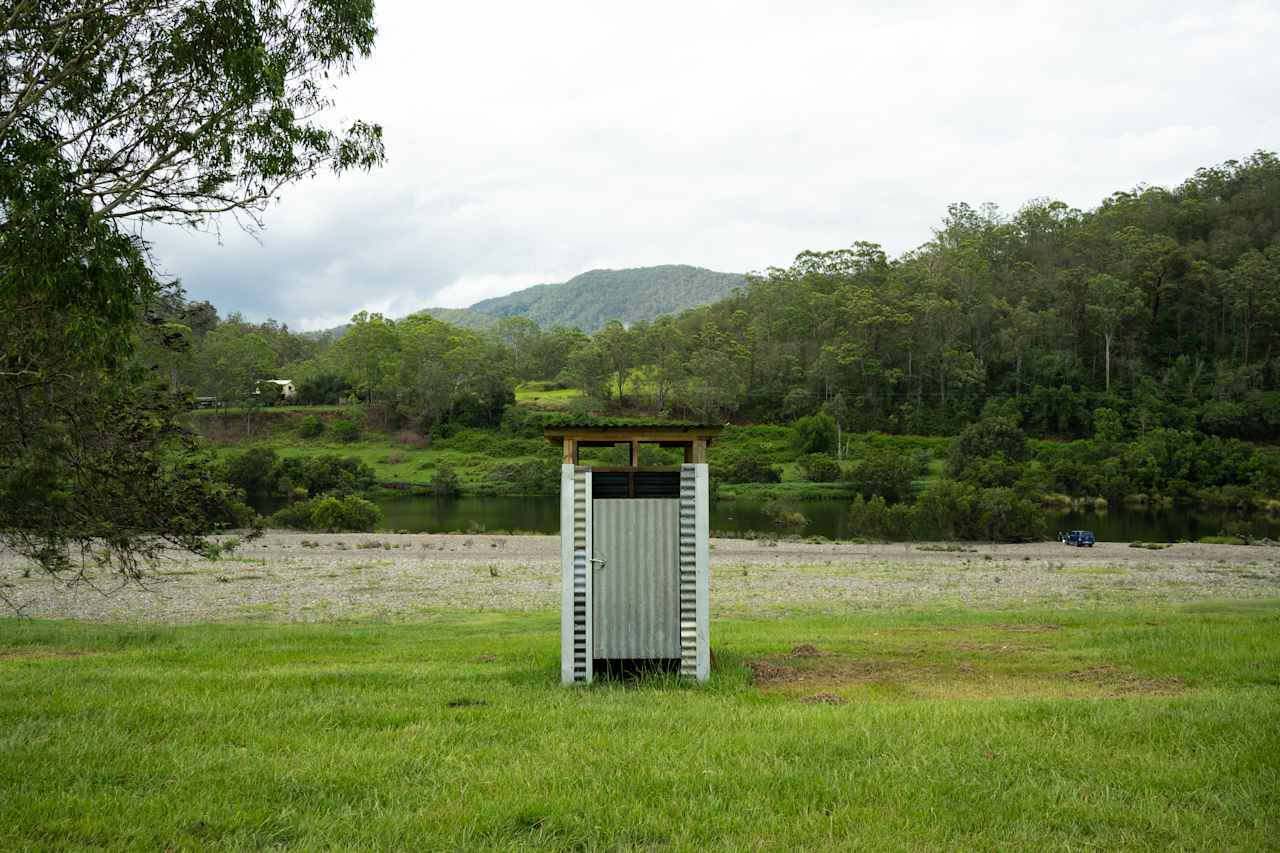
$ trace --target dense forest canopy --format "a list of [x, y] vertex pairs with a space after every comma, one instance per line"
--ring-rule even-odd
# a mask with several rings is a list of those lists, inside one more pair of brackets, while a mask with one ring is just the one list
[[587, 410], [645, 411], [720, 421], [785, 421], [825, 411], [845, 430], [951, 435], [984, 414], [1015, 416], [1030, 433], [1048, 436], [1092, 436], [1098, 409], [1113, 411], [1135, 433], [1159, 427], [1194, 428], [1223, 435], [1265, 440], [1280, 431], [1280, 164], [1274, 153], [1262, 152], [1202, 170], [1176, 188], [1143, 187], [1115, 193], [1089, 212], [1038, 198], [1009, 216], [990, 205], [952, 204], [928, 243], [895, 259], [868, 241], [841, 250], [804, 252], [788, 267], [749, 276], [747, 286], [716, 303], [650, 322], [608, 322], [595, 335], [515, 316], [477, 332], [418, 316], [397, 322], [361, 314], [341, 341], [306, 339], [273, 322], [254, 326], [235, 316], [194, 334], [197, 340], [183, 379], [199, 392], [232, 396], [250, 394], [253, 378], [285, 373], [300, 381], [305, 399], [334, 401], [344, 395], [390, 406], [395, 416], [425, 426], [454, 416], [491, 423], [517, 381], [544, 380], [582, 389]]

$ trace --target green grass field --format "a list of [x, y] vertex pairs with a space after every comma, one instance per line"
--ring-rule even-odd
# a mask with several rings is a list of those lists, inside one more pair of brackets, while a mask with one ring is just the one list
[[449, 466], [458, 474], [465, 493], [475, 492], [496, 465], [540, 458], [558, 460], [558, 450], [541, 437], [521, 438], [495, 430], [465, 429], [447, 439], [438, 439], [425, 448], [415, 448], [399, 443], [392, 434], [371, 431], [355, 442], [338, 442], [326, 435], [313, 439], [304, 439], [287, 430], [279, 430], [254, 440], [212, 445], [213, 452], [224, 457], [251, 447], [269, 447], [285, 458], [331, 454], [357, 457], [370, 466], [378, 482], [394, 482], [427, 485], [440, 467]]
[[541, 382], [520, 384], [515, 390], [516, 403], [529, 405], [536, 408], [552, 410], [565, 410], [573, 400], [580, 399], [584, 396], [580, 389], [547, 387], [549, 383]]
[[663, 678], [574, 689], [559, 688], [557, 615], [440, 613], [418, 624], [237, 625], [164, 628], [0, 620], [0, 849], [488, 848], [872, 849], [1276, 849], [1280, 837], [1280, 602], [1201, 605], [1153, 611], [948, 613], [932, 612], [712, 623], [718, 665], [710, 684], [692, 687]]

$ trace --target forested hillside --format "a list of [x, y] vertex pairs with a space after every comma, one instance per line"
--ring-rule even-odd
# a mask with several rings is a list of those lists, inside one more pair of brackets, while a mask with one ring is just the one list
[[[860, 242], [848, 249], [801, 254], [792, 265], [753, 279], [746, 293], [683, 315], [672, 323], [655, 354], [640, 357], [660, 382], [686, 390], [676, 397], [708, 415], [765, 420], [792, 417], [825, 408], [851, 428], [947, 434], [986, 410], [1017, 413], [1032, 432], [1049, 435], [1089, 435], [1094, 411], [1104, 405], [1124, 415], [1135, 429], [1200, 426], [1208, 432], [1268, 439], [1280, 429], [1280, 164], [1274, 154], [1262, 153], [1199, 171], [1178, 187], [1119, 191], [1088, 212], [1037, 199], [1009, 216], [989, 207], [951, 206], [931, 241], [898, 259], [889, 259], [876, 244]], [[714, 388], [716, 399], [687, 393], [698, 388]]]
[[[537, 439], [545, 417], [639, 415], [758, 425], [719, 445], [711, 471], [719, 484], [749, 484], [767, 494], [857, 494], [851, 510], [858, 531], [880, 538], [1036, 539], [1046, 531], [1037, 502], [1118, 501], [1135, 506], [1189, 503], [1238, 511], [1280, 510], [1280, 454], [1240, 440], [1274, 445], [1280, 425], [1280, 159], [1261, 153], [1201, 171], [1179, 186], [1118, 192], [1087, 212], [1039, 199], [1008, 216], [990, 207], [951, 206], [929, 242], [896, 259], [872, 243], [800, 255], [789, 267], [768, 269], [727, 299], [648, 322], [610, 320], [594, 335], [566, 327], [542, 328], [528, 316], [503, 317], [479, 332], [420, 315], [397, 321], [360, 313], [340, 340], [304, 338], [278, 325], [218, 319], [211, 306], [169, 304], [163, 336], [188, 335], [190, 346], [175, 360], [172, 347], [144, 349], [171, 382], [232, 403], [259, 405], [254, 380], [276, 376], [295, 379], [303, 403], [347, 403], [343, 428], [356, 435], [363, 425], [420, 446], [444, 441], [473, 426], [499, 451], [478, 465], [466, 453], [449, 463], [467, 466], [460, 486], [452, 469], [431, 481], [432, 494], [511, 487], [523, 495], [555, 489], [556, 455]], [[942, 448], [923, 436], [957, 436]]]
[[[179, 370], [196, 390], [242, 397], [253, 376], [286, 373], [299, 380], [308, 399], [331, 400], [345, 394], [388, 404], [403, 418], [425, 428], [452, 411], [489, 411], [518, 381], [543, 380], [582, 390], [584, 410], [645, 411], [719, 421], [785, 421], [825, 411], [845, 430], [948, 435], [986, 413], [1015, 416], [1029, 433], [1044, 436], [1091, 436], [1099, 409], [1109, 410], [1134, 434], [1159, 427], [1196, 428], [1212, 434], [1270, 441], [1280, 431], [1280, 164], [1272, 153], [1202, 169], [1176, 188], [1145, 187], [1116, 193], [1088, 212], [1040, 198], [1007, 215], [988, 206], [952, 205], [928, 243], [894, 259], [874, 243], [856, 242], [850, 248], [802, 253], [790, 266], [770, 269], [726, 299], [649, 322], [608, 322], [592, 337], [564, 327], [538, 327], [562, 307], [561, 322], [592, 326], [607, 319], [624, 320], [627, 286], [640, 271], [587, 273], [568, 283], [479, 303], [474, 310], [510, 314], [478, 333], [425, 318], [396, 322], [362, 314], [341, 342], [305, 341], [272, 323], [254, 327], [234, 317], [208, 332], [193, 328], [193, 350]], [[693, 281], [728, 286], [732, 276], [686, 278], [689, 268], [670, 267], [664, 285], [646, 290], [645, 306]], [[449, 358], [428, 369], [418, 359], [428, 353]], [[458, 410], [442, 398], [474, 401]]]
[[475, 330], [482, 330], [490, 328], [497, 322], [495, 317], [474, 311], [469, 308], [429, 308], [422, 312], [438, 320], [463, 328]]
[[630, 324], [717, 301], [745, 284], [744, 276], [683, 265], [663, 265], [623, 270], [594, 270], [578, 275], [564, 283], [539, 285], [504, 296], [477, 302], [468, 311], [496, 318], [525, 317], [545, 328], [558, 326], [575, 327], [590, 333], [598, 331], [611, 319]]

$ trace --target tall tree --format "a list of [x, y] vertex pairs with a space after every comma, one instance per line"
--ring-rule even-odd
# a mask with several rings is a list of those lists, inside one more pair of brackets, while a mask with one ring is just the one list
[[1098, 274], [1089, 279], [1088, 294], [1088, 314], [1091, 322], [1105, 341], [1105, 387], [1109, 393], [1111, 386], [1111, 349], [1115, 336], [1127, 320], [1140, 312], [1142, 308], [1142, 298], [1137, 288], [1122, 280], [1106, 274]]
[[55, 572], [76, 571], [96, 561], [111, 562], [132, 578], [140, 558], [173, 544], [196, 548], [226, 515], [226, 499], [175, 419], [181, 402], [134, 370], [138, 323], [167, 290], [152, 273], [134, 224], [143, 221], [209, 227], [225, 212], [249, 227], [282, 186], [324, 168], [370, 167], [383, 159], [380, 129], [359, 121], [335, 132], [317, 118], [329, 106], [328, 79], [344, 72], [373, 45], [372, 4], [366, 0], [302, 0], [287, 4], [234, 0], [15, 0], [0, 10], [0, 285], [0, 493], [0, 538]]
[[596, 337], [613, 373], [617, 388], [617, 398], [620, 404], [624, 403], [625, 385], [631, 371], [635, 368], [639, 352], [637, 335], [628, 329], [619, 320], [610, 320]]
[[1242, 364], [1248, 367], [1253, 333], [1260, 321], [1269, 316], [1275, 316], [1275, 308], [1280, 305], [1280, 248], [1270, 247], [1265, 254], [1256, 250], [1247, 251], [1231, 269], [1225, 279], [1225, 288], [1229, 303], [1240, 327], [1239, 348]]
[[354, 315], [346, 332], [334, 348], [335, 356], [357, 391], [362, 391], [366, 401], [370, 403], [394, 392], [393, 379], [397, 370], [399, 345], [394, 322], [386, 319], [381, 314], [362, 311]]

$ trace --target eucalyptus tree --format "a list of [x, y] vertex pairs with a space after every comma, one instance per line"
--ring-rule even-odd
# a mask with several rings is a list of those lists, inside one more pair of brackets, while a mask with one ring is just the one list
[[380, 314], [362, 311], [353, 316], [345, 334], [333, 347], [333, 356], [358, 393], [362, 394], [367, 403], [386, 402], [395, 395], [397, 387], [396, 378], [400, 357], [400, 344], [395, 321], [388, 320]]
[[640, 335], [629, 329], [620, 320], [609, 320], [597, 335], [595, 340], [603, 353], [615, 381], [617, 390], [617, 398], [620, 404], [625, 403], [625, 388], [627, 380], [637, 366], [640, 353]]
[[1236, 318], [1240, 332], [1239, 339], [1239, 348], [1242, 364], [1247, 367], [1250, 362], [1251, 345], [1257, 326], [1268, 321], [1280, 321], [1280, 247], [1272, 246], [1264, 252], [1253, 250], [1247, 251], [1231, 269], [1225, 279], [1228, 302]]
[[509, 348], [472, 331], [439, 321], [423, 313], [396, 322], [395, 331], [398, 341], [397, 371], [394, 377], [399, 400], [405, 410], [424, 427], [463, 416], [473, 424], [493, 425], [499, 421], [506, 406], [514, 400], [513, 384], [515, 377]]
[[1105, 341], [1105, 387], [1109, 393], [1111, 386], [1111, 352], [1113, 340], [1126, 321], [1142, 311], [1142, 298], [1138, 289], [1127, 282], [1107, 274], [1100, 274], [1090, 277], [1088, 287], [1088, 315], [1091, 323]]
[[372, 49], [372, 0], [298, 0], [284, 4], [254, 0], [12, 0], [0, 12], [0, 390], [0, 538], [55, 572], [77, 573], [94, 560], [111, 562], [129, 579], [139, 573], [139, 559], [173, 545], [197, 549], [228, 511], [230, 495], [218, 486], [175, 418], [181, 402], [130, 366], [141, 318], [169, 287], [153, 273], [140, 232], [143, 223], [215, 228], [224, 214], [245, 227], [256, 227], [267, 204], [286, 185], [326, 169], [368, 168], [382, 162], [381, 128], [359, 121], [334, 129], [323, 120], [332, 98], [331, 82]]

